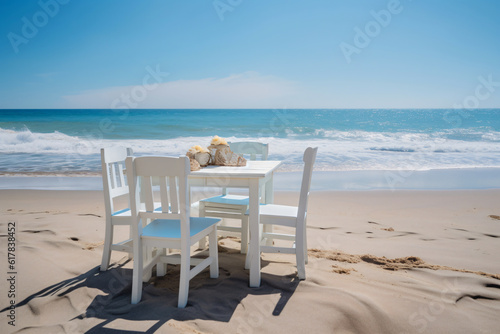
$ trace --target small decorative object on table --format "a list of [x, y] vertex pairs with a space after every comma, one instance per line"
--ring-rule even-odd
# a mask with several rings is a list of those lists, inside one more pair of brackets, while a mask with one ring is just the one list
[[204, 148], [199, 145], [198, 145], [191, 147], [186, 154], [186, 156], [188, 156], [190, 160], [191, 171], [199, 170], [201, 167], [205, 167], [206, 166], [210, 163], [211, 157], [210, 153], [209, 153], [208, 149]]
[[214, 136], [208, 149], [197, 145], [190, 148], [186, 154], [190, 159], [191, 171], [195, 171], [208, 165], [231, 166], [246, 166], [246, 159], [231, 151], [229, 146], [226, 140], [218, 136]]
[[218, 136], [214, 136], [209, 147], [207, 147], [211, 150], [212, 160], [212, 164], [216, 165], [225, 166], [246, 166], [246, 159], [231, 151], [229, 145], [225, 139]]

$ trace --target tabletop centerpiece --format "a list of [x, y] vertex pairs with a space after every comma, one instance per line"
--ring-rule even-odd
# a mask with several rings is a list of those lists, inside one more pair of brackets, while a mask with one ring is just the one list
[[211, 155], [208, 149], [203, 147], [199, 145], [194, 145], [196, 146], [191, 147], [185, 155], [189, 157], [190, 161], [191, 170], [193, 171], [198, 170], [202, 167], [204, 167], [210, 164], [211, 160]]
[[208, 165], [229, 166], [246, 166], [246, 159], [243, 157], [231, 151], [230, 147], [225, 139], [216, 135], [212, 138], [210, 146], [207, 148], [197, 145], [190, 148], [186, 154], [190, 158], [191, 171], [195, 171]]
[[220, 137], [216, 135], [213, 138], [209, 147], [212, 157], [212, 162], [214, 165], [225, 166], [246, 166], [246, 159], [243, 157], [231, 151], [230, 147], [225, 139]]

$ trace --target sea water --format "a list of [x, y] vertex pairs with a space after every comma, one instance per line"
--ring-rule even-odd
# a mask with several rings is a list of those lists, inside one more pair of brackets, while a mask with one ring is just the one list
[[281, 171], [300, 171], [302, 167], [302, 155], [305, 148], [311, 146], [319, 147], [315, 171], [423, 171], [428, 170], [500, 167], [500, 109], [461, 110], [445, 109], [416, 110], [412, 109], [315, 109], [303, 110], [269, 109], [248, 110], [242, 109], [180, 110], [167, 109], [127, 110], [0, 110], [0, 173], [100, 173], [100, 148], [115, 146], [132, 147], [136, 155], [164, 155], [175, 156], [184, 155], [192, 145], [209, 146], [212, 136], [218, 135], [230, 141], [257, 141], [269, 143], [270, 151], [269, 159], [283, 160]]

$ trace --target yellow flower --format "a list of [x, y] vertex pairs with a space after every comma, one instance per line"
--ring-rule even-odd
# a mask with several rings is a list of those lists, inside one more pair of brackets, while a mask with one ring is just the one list
[[228, 145], [226, 139], [220, 137], [216, 135], [217, 136], [214, 136], [211, 142], [211, 145]]
[[189, 152], [193, 154], [200, 153], [207, 153], [210, 151], [206, 148], [202, 147], [199, 145], [195, 145], [189, 149]]
[[198, 145], [194, 146], [194, 147], [198, 153], [207, 153], [210, 151], [207, 148], [203, 147], [199, 146], [201, 145]]

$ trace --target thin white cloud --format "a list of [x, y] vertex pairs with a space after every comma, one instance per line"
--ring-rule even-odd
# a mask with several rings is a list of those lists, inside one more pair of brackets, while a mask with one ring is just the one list
[[76, 95], [63, 96], [64, 101], [60, 107], [65, 108], [120, 108], [128, 105], [132, 108], [270, 108], [281, 107], [292, 104], [292, 100], [296, 101], [299, 90], [296, 83], [272, 76], [267, 76], [254, 72], [247, 72], [222, 78], [210, 78], [195, 80], [182, 80], [165, 82], [157, 84], [151, 78], [146, 81], [147, 85], [112, 87], [95, 90], [86, 91]]

